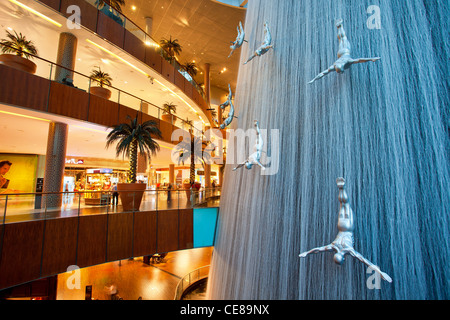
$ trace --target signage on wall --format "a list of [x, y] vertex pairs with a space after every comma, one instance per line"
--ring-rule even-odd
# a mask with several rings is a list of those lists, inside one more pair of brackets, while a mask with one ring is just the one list
[[65, 163], [68, 164], [84, 164], [84, 160], [82, 159], [73, 159], [75, 158], [67, 159], [66, 157]]

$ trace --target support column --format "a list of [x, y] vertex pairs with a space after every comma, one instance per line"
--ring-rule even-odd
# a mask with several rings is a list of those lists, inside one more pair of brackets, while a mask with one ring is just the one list
[[175, 166], [174, 164], [170, 164], [169, 167], [169, 183], [171, 184], [175, 184]]
[[209, 63], [205, 63], [204, 66], [204, 78], [205, 94], [208, 107], [210, 106], [210, 65]]
[[211, 186], [211, 165], [209, 164], [205, 164], [205, 186], [206, 188], [210, 188]]
[[145, 31], [148, 35], [152, 36], [153, 22], [153, 18], [149, 17], [145, 17]]
[[[51, 122], [49, 128], [47, 146], [43, 192], [45, 193], [50, 192], [63, 192], [63, 184], [65, 164], [66, 150], [68, 134], [68, 125], [64, 123]], [[60, 207], [62, 203], [62, 197], [59, 193], [54, 195], [44, 195], [44, 200], [42, 203], [42, 207], [53, 208]]]
[[71, 33], [64, 32], [60, 34], [57, 55], [57, 59], [56, 63], [63, 67], [56, 66], [55, 73], [55, 81], [61, 82], [65, 79], [66, 82], [73, 83], [73, 72], [66, 69], [74, 70], [75, 66], [76, 55], [77, 45], [77, 38]]

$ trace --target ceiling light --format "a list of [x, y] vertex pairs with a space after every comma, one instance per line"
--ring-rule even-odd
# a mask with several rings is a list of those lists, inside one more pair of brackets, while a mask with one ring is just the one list
[[48, 122], [52, 122], [49, 120], [45, 119], [31, 116], [20, 114], [4, 111], [0, 111], [0, 113], [3, 113], [16, 116], [32, 119], [37, 120]]
[[8, 0], [11, 2], [34, 14], [51, 23], [59, 27], [62, 27], [62, 25], [54, 20], [33, 9], [15, 0]]
[[133, 12], [134, 11], [136, 10], [136, 6], [133, 5], [132, 8]]
[[109, 60], [105, 59], [102, 58], [101, 61], [106, 64], [109, 64]]

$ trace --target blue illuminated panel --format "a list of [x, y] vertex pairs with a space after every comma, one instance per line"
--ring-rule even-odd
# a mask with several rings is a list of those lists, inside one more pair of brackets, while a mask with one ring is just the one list
[[217, 219], [218, 212], [218, 208], [200, 208], [194, 209], [193, 220], [194, 242], [194, 248], [213, 246]]

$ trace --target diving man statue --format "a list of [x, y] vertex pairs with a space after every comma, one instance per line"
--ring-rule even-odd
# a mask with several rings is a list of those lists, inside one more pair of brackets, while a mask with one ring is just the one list
[[339, 194], [338, 198], [340, 203], [340, 207], [338, 221], [338, 235], [332, 243], [326, 246], [316, 248], [298, 255], [303, 258], [310, 254], [319, 253], [333, 250], [336, 252], [334, 256], [334, 262], [339, 265], [342, 265], [345, 259], [345, 255], [348, 254], [362, 262], [378, 273], [386, 281], [391, 283], [392, 281], [389, 275], [383, 272], [375, 265], [353, 249], [354, 244], [353, 233], [354, 227], [353, 212], [348, 202], [348, 197], [344, 187], [346, 181], [342, 178], [338, 178], [337, 183], [339, 190]]
[[233, 96], [230, 84], [228, 85], [229, 89], [229, 94], [227, 100], [227, 101], [220, 105], [221, 110], [222, 109], [224, 109], [229, 106], [230, 106], [230, 110], [228, 114], [228, 116], [220, 126], [220, 129], [224, 129], [230, 125], [234, 118], [238, 118], [234, 116], [235, 111], [234, 106], [232, 100]]
[[251, 60], [257, 56], [261, 56], [266, 53], [272, 48], [273, 48], [273, 45], [271, 45], [272, 39], [268, 24], [267, 20], [264, 25], [264, 28], [265, 38], [263, 43], [244, 64], [244, 65], [251, 61]]
[[347, 37], [344, 29], [342, 24], [344, 20], [339, 19], [336, 24], [338, 31], [339, 48], [338, 53], [338, 60], [335, 61], [333, 65], [326, 70], [322, 72], [318, 75], [311, 81], [308, 83], [310, 84], [330, 73], [334, 71], [340, 74], [344, 73], [345, 70], [349, 68], [354, 64], [370, 62], [374, 62], [381, 59], [380, 57], [372, 58], [365, 58], [353, 59], [351, 56], [351, 45]]
[[237, 27], [238, 35], [236, 39], [232, 44], [230, 47], [232, 51], [228, 57], [229, 58], [231, 57], [235, 50], [236, 50], [241, 47], [244, 41], [247, 42], [245, 39], [245, 33], [242, 24], [242, 22], [239, 22], [239, 26]]
[[256, 128], [257, 134], [256, 144], [255, 144], [254, 148], [255, 152], [250, 155], [246, 161], [240, 164], [235, 168], [232, 170], [235, 171], [243, 166], [247, 169], [252, 169], [253, 165], [259, 165], [263, 171], [264, 170], [267, 169], [262, 165], [260, 161], [263, 150], [264, 142], [262, 138], [260, 132], [259, 123], [256, 119], [254, 122]]

